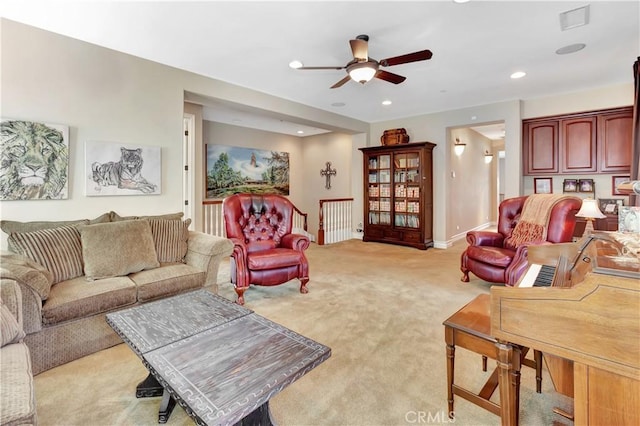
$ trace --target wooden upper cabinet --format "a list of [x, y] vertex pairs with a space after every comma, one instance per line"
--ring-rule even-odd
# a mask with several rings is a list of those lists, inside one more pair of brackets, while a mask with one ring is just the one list
[[524, 147], [523, 154], [525, 174], [546, 174], [559, 172], [558, 163], [558, 151], [559, 143], [558, 134], [559, 124], [557, 120], [554, 121], [525, 123], [523, 128], [524, 136]]
[[597, 168], [596, 153], [596, 145], [597, 135], [596, 126], [597, 120], [595, 116], [593, 117], [585, 117], [563, 120], [560, 121], [561, 133], [561, 156], [562, 162], [561, 173], [574, 173], [595, 172]]
[[600, 161], [599, 170], [603, 172], [629, 172], [631, 167], [632, 141], [633, 108], [626, 108], [626, 109], [608, 114], [604, 114], [600, 116], [598, 125], [600, 134], [600, 153], [599, 151]]
[[633, 107], [619, 108], [558, 116], [523, 120], [523, 170], [525, 175], [605, 173], [629, 173], [631, 156]]

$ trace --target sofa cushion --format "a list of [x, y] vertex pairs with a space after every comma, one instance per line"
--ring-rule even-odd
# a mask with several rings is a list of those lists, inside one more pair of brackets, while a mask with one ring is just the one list
[[180, 263], [173, 264], [163, 264], [160, 268], [136, 273], [129, 276], [137, 285], [139, 302], [144, 302], [162, 297], [170, 296], [191, 289], [201, 288], [204, 284], [206, 276], [206, 272], [197, 269], [192, 266]]
[[160, 263], [177, 262], [183, 262], [187, 252], [187, 243], [189, 235], [188, 227], [191, 223], [191, 218], [184, 221], [179, 219], [175, 220], [157, 219], [148, 219], [150, 224], [158, 260]]
[[2, 388], [0, 392], [0, 425], [35, 425], [37, 421], [36, 414], [35, 394], [29, 350], [26, 344], [13, 344], [1, 348], [0, 381]]
[[126, 275], [130, 273], [158, 267], [159, 265], [149, 222], [145, 220], [132, 220], [80, 226], [80, 231], [82, 243], [82, 251], [84, 262], [84, 273], [89, 280]]
[[85, 219], [66, 221], [40, 221], [24, 222], [8, 220], [0, 220], [0, 229], [8, 235], [17, 232], [19, 233], [30, 232], [46, 229], [50, 229], [65, 226], [71, 226], [75, 225], [88, 224], [90, 220]]
[[30, 232], [15, 232], [10, 234], [8, 240], [17, 252], [35, 261], [52, 273], [52, 284], [83, 275], [82, 249], [79, 230], [76, 225], [51, 228]]
[[137, 216], [128, 216], [124, 217], [120, 216], [115, 212], [111, 211], [110, 216], [111, 222], [130, 220], [151, 219], [160, 219], [171, 220], [182, 219], [185, 213], [181, 212], [159, 215]]
[[3, 347], [9, 344], [19, 342], [25, 337], [25, 333], [20, 326], [16, 318], [12, 314], [8, 307], [0, 300], [0, 338], [1, 342], [0, 347]]
[[83, 276], [73, 279], [62, 282], [52, 288], [49, 298], [44, 304], [42, 310], [43, 323], [48, 325], [79, 318], [83, 318], [129, 305], [136, 302], [136, 286], [128, 277], [118, 277], [106, 278], [89, 284]]

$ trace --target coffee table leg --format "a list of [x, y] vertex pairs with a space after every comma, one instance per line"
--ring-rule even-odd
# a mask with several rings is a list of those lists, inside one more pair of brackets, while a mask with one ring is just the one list
[[164, 391], [163, 387], [159, 383], [151, 373], [146, 378], [137, 385], [136, 390], [136, 398], [141, 398], [162, 396]]
[[158, 422], [159, 423], [163, 424], [167, 422], [176, 404], [175, 399], [171, 396], [169, 392], [165, 390], [163, 394], [163, 397], [159, 411]]
[[275, 422], [273, 422], [270, 411], [269, 406], [269, 401], [267, 401], [234, 425], [235, 426], [275, 426]]

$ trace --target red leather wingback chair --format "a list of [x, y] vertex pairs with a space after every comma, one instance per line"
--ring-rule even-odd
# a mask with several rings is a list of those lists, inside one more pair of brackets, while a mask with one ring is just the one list
[[[527, 258], [528, 244], [523, 244], [517, 247], [510, 246], [507, 239], [512, 233], [521, 215], [527, 196], [505, 199], [500, 205], [497, 232], [485, 231], [468, 231], [466, 238], [469, 244], [466, 250], [461, 254], [461, 270], [463, 274], [461, 281], [469, 283], [469, 273], [471, 272], [483, 280], [494, 283], [503, 283], [508, 286], [515, 285], [528, 266]], [[561, 200], [554, 205], [550, 213], [546, 241], [542, 242], [534, 242], [531, 244], [546, 244], [571, 242], [575, 226], [575, 215], [581, 207], [581, 200], [576, 197]]]
[[284, 283], [296, 278], [300, 280], [300, 293], [308, 293], [306, 285], [309, 279], [308, 263], [304, 251], [309, 247], [310, 241], [306, 236], [292, 233], [294, 206], [287, 198], [277, 195], [236, 194], [223, 199], [223, 210], [227, 236], [234, 244], [231, 262], [231, 279], [238, 297], [237, 304], [244, 305], [243, 293], [252, 285], [272, 286]]

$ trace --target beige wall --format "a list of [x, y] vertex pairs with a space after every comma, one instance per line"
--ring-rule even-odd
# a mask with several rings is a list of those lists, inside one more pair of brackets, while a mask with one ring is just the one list
[[[632, 104], [633, 84], [525, 101], [515, 100], [370, 124], [124, 54], [0, 18], [1, 46], [0, 102], [3, 117], [70, 125], [70, 183], [68, 200], [2, 202], [1, 211], [2, 218], [17, 220], [57, 220], [96, 216], [108, 210], [114, 210], [121, 214], [155, 214], [182, 210], [182, 125], [185, 99], [191, 101], [199, 97], [235, 103], [272, 114], [298, 118], [305, 124], [333, 129], [336, 135], [306, 139], [308, 151], [303, 147], [301, 153], [303, 171], [296, 190], [310, 196], [296, 194], [306, 206], [327, 195], [318, 171], [329, 161], [339, 170], [330, 196], [351, 193], [362, 218], [361, 154], [356, 149], [364, 145], [377, 145], [383, 130], [400, 127], [407, 128], [413, 142], [427, 140], [437, 144], [434, 153], [434, 226], [436, 247], [447, 247], [456, 235], [485, 223], [482, 213], [465, 223], [451, 214], [452, 206], [468, 205], [468, 190], [459, 188], [448, 177], [453, 168], [450, 133], [452, 129], [500, 121], [505, 122], [505, 197], [521, 195], [533, 186], [522, 177], [521, 150], [521, 119], [525, 118]], [[162, 194], [153, 196], [84, 197], [84, 145], [85, 141], [101, 141], [158, 146], [162, 148]], [[204, 156], [201, 156], [195, 172], [197, 186], [204, 182]], [[597, 180], [597, 188], [607, 188], [606, 184]], [[475, 180], [471, 188], [478, 190]]]
[[[1, 213], [3, 219], [22, 220], [59, 220], [98, 216], [106, 211], [114, 210], [123, 215], [137, 214], [141, 215], [181, 211], [183, 203], [182, 188], [182, 133], [185, 93], [199, 93], [206, 97], [227, 100], [278, 113], [300, 117], [306, 124], [321, 123], [328, 127], [348, 133], [367, 133], [369, 125], [363, 122], [180, 70], [7, 20], [0, 19], [0, 37], [2, 57], [0, 74], [2, 117], [64, 124], [70, 126], [70, 165], [69, 200], [2, 202]], [[162, 149], [162, 194], [150, 196], [85, 197], [84, 192], [85, 177], [84, 144], [87, 140], [158, 146]], [[195, 171], [196, 183], [203, 182], [204, 156], [200, 156], [201, 161]]]

